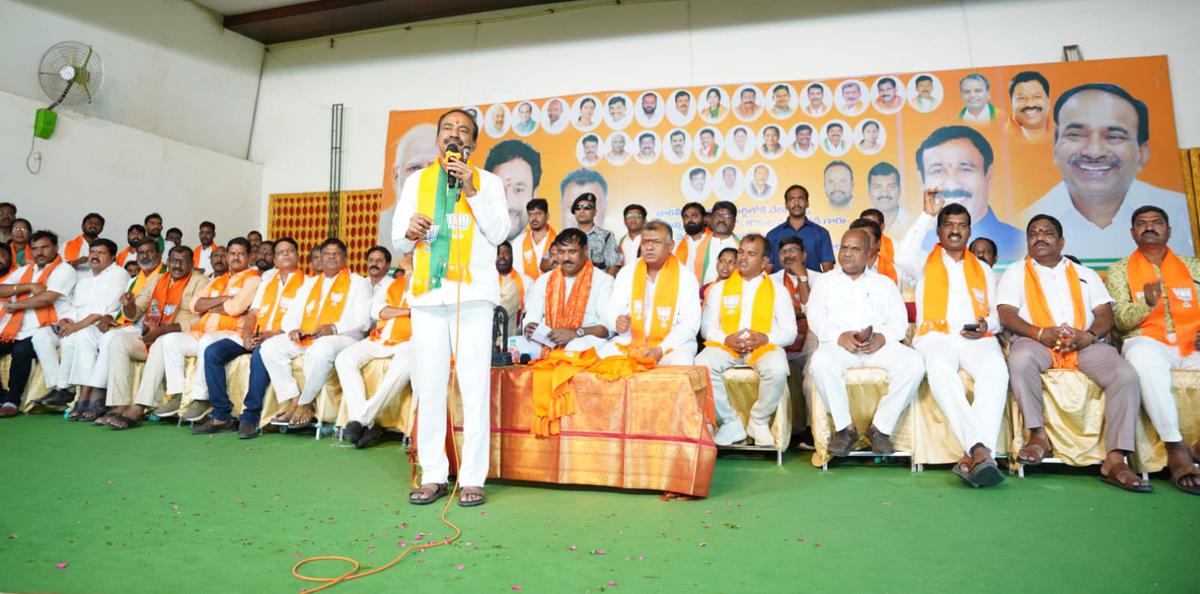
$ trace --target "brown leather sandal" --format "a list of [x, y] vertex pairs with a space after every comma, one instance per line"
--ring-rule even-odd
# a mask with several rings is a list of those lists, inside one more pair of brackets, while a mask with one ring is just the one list
[[1050, 452], [1050, 445], [1047, 440], [1043, 445], [1044, 438], [1036, 440], [1033, 439], [1019, 450], [1017, 458], [1020, 464], [1028, 466], [1036, 466], [1041, 464]]
[[458, 503], [460, 507], [472, 507], [482, 505], [487, 501], [482, 487], [463, 487], [459, 496]]
[[410, 503], [416, 505], [426, 505], [431, 504], [448, 494], [447, 485], [444, 483], [427, 483], [422, 485], [417, 489], [410, 492], [409, 499]]
[[1128, 464], [1124, 462], [1120, 462], [1109, 467], [1107, 474], [1102, 466], [1101, 471], [1101, 480], [1107, 483], [1118, 487], [1124, 490], [1137, 493], [1149, 493], [1153, 492], [1153, 488], [1148, 484], [1142, 482], [1141, 476], [1134, 472]]
[[1200, 470], [1195, 465], [1189, 452], [1180, 449], [1170, 449], [1168, 455], [1168, 468], [1173, 486], [1184, 492], [1195, 495], [1200, 495], [1200, 480], [1194, 480], [1193, 486], [1184, 486], [1181, 481], [1187, 477], [1200, 477]]

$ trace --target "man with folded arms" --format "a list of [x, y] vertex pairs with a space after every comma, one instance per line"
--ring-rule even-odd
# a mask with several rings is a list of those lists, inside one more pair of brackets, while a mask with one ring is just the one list
[[[378, 322], [367, 338], [344, 349], [336, 356], [335, 363], [349, 420], [343, 430], [342, 437], [360, 449], [372, 446], [382, 438], [384, 431], [375, 421], [381, 411], [394, 401], [409, 381], [412, 369], [410, 348], [411, 328], [410, 310], [405, 295], [408, 288], [408, 277], [400, 276], [389, 281], [384, 291], [376, 292], [371, 301], [370, 317]], [[390, 358], [383, 380], [368, 400], [361, 369], [372, 360]]]
[[1175, 254], [1168, 246], [1172, 231], [1167, 212], [1156, 206], [1147, 205], [1136, 209], [1132, 216], [1131, 234], [1138, 247], [1130, 256], [1108, 268], [1107, 288], [1114, 300], [1116, 326], [1123, 336], [1123, 355], [1138, 372], [1143, 407], [1166, 447], [1171, 480], [1178, 489], [1191, 494], [1200, 494], [1200, 472], [1194, 464], [1194, 457], [1200, 455], [1200, 443], [1186, 444], [1180, 431], [1177, 405], [1172, 392], [1171, 369], [1200, 370], [1200, 355], [1196, 352], [1200, 339], [1200, 298], [1197, 294], [1196, 282], [1200, 277], [1200, 260], [1190, 256]]
[[[614, 281], [610, 275], [598, 273], [588, 257], [587, 236], [580, 230], [572, 228], [565, 230], [556, 237], [553, 243], [557, 248], [559, 265], [538, 279], [528, 291], [525, 302], [524, 335], [528, 340], [539, 326], [547, 326], [550, 330], [548, 339], [556, 344], [555, 349], [578, 352], [603, 346], [609, 335], [608, 329], [601, 323], [601, 308], [609, 301]], [[543, 358], [548, 352], [550, 347], [543, 347]]]
[[[33, 260], [8, 276], [7, 284], [0, 286], [0, 298], [16, 297], [14, 301], [5, 304], [8, 319], [0, 330], [0, 356], [11, 355], [11, 363], [8, 389], [3, 392], [3, 402], [0, 406], [0, 419], [16, 416], [29, 379], [35, 354], [42, 363], [44, 375], [49, 386], [57, 379], [58, 354], [54, 348], [44, 348], [39, 345], [50, 344], [55, 337], [54, 330], [58, 320], [70, 311], [70, 298], [77, 279], [76, 271], [58, 255], [58, 238], [53, 232], [39, 231], [30, 236], [29, 247]], [[44, 406], [64, 406], [74, 398], [69, 392], [55, 390], [38, 401]]]
[[[738, 255], [738, 267], [728, 279], [718, 282], [712, 287], [703, 313], [702, 332], [705, 339], [705, 347], [696, 358], [696, 364], [708, 367], [713, 389], [718, 427], [714, 440], [717, 445], [731, 445], [750, 437], [756, 445], [774, 447], [775, 441], [768, 424], [787, 386], [789, 371], [786, 355], [782, 348], [796, 340], [795, 318], [787, 290], [764, 272], [769, 256], [770, 245], [762, 235], [752, 234], [741, 239]], [[722, 374], [734, 365], [751, 365], [759, 377], [759, 396], [751, 411], [749, 423], [745, 426], [729, 401]]]
[[642, 232], [641, 259], [621, 269], [614, 281], [611, 296], [602, 310], [602, 322], [615, 336], [597, 352], [602, 357], [626, 356], [653, 360], [658, 365], [693, 365], [696, 352], [696, 338], [700, 325], [701, 315], [698, 280], [691, 270], [686, 270], [673, 254], [674, 244], [670, 226], [660, 219], [647, 223]]
[[289, 309], [297, 304], [297, 296], [307, 278], [298, 270], [299, 250], [296, 240], [284, 236], [273, 243], [271, 257], [274, 267], [265, 274], [255, 293], [251, 306], [241, 321], [239, 339], [225, 338], [212, 343], [204, 352], [204, 379], [213, 409], [212, 420], [223, 422], [231, 421], [233, 405], [228, 394], [226, 366], [242, 355], [251, 354], [248, 387], [238, 425], [238, 438], [249, 439], [256, 437], [266, 391], [270, 385], [270, 379], [262, 360], [260, 347], [264, 341], [282, 334], [282, 319]]
[[130, 280], [124, 268], [115, 264], [116, 244], [110, 240], [98, 238], [91, 242], [88, 263], [89, 271], [79, 273], [72, 297], [70, 310], [57, 321], [58, 333], [38, 333], [34, 339], [34, 349], [52, 351], [61, 347], [57, 369], [47, 372], [47, 384], [58, 392], [69, 393], [72, 386], [80, 386], [79, 392], [68, 419], [91, 422], [99, 415], [103, 400], [90, 398], [90, 391], [83, 388], [91, 375], [98, 356], [98, 346], [103, 333], [98, 326], [102, 319], [116, 313]]
[[[931, 391], [965, 453], [952, 470], [972, 487], [991, 487], [1004, 480], [993, 457], [1007, 397], [1008, 369], [995, 334], [1000, 331], [997, 308], [995, 279], [990, 267], [976, 258], [967, 248], [971, 233], [971, 214], [958, 202], [943, 206], [945, 200], [937, 198], [938, 187], [925, 191], [924, 211], [907, 231], [896, 260], [897, 267], [904, 276], [916, 279], [917, 330], [912, 344], [923, 357]], [[959, 374], [960, 367], [974, 378], [974, 401], [969, 402]], [[938, 242], [928, 254], [922, 254], [921, 246], [927, 233], [936, 224]]]
[[[251, 305], [261, 280], [258, 268], [250, 266], [250, 243], [241, 237], [228, 241], [226, 253], [228, 271], [212, 280], [205, 292], [188, 307], [203, 316], [188, 333], [172, 333], [162, 338], [165, 360], [167, 402], [156, 412], [160, 417], [174, 414], [185, 388], [185, 356], [195, 356], [197, 365], [192, 387], [192, 401], [182, 416], [185, 422], [199, 422], [209, 413], [211, 406], [208, 400], [204, 355], [208, 346], [220, 340], [240, 338], [240, 326]], [[193, 252], [193, 269], [195, 264]]]
[[998, 289], [1000, 323], [1017, 337], [1011, 343], [1009, 353], [1010, 385], [1030, 434], [1028, 442], [1018, 453], [1019, 463], [1032, 466], [1040, 464], [1052, 448], [1044, 425], [1043, 410], [1042, 372], [1052, 368], [1081, 371], [1105, 391], [1104, 430], [1103, 440], [1108, 453], [1100, 469], [1104, 481], [1129, 491], [1150, 493], [1153, 489], [1125, 463], [1125, 455], [1135, 449], [1135, 425], [1141, 401], [1137, 372], [1104, 338], [1113, 327], [1112, 299], [1097, 274], [1089, 268], [1075, 264], [1062, 255], [1064, 240], [1061, 223], [1052, 216], [1038, 214], [1031, 219], [1026, 230], [1028, 256], [1010, 266], [1001, 278]]
[[[116, 407], [104, 423], [116, 430], [124, 430], [140, 426], [147, 411], [156, 407], [166, 377], [164, 344], [158, 338], [189, 333], [201, 317], [191, 306], [204, 294], [209, 282], [193, 265], [193, 250], [185, 246], [175, 246], [170, 250], [166, 274], [156, 274], [152, 283], [146, 284], [133, 300], [123, 298], [121, 315], [128, 320], [136, 320], [135, 332], [118, 332], [108, 345], [107, 406]], [[136, 397], [132, 388], [134, 364], [137, 360], [145, 363]], [[143, 242], [158, 247], [152, 238]]]
[[[278, 401], [286, 407], [274, 420], [291, 428], [300, 428], [310, 425], [315, 415], [313, 403], [332, 373], [337, 354], [362, 339], [370, 325], [371, 287], [367, 279], [350, 271], [346, 266], [347, 254], [345, 243], [332, 237], [321, 245], [322, 273], [308, 279], [282, 320], [283, 333], [263, 342], [261, 356]], [[292, 374], [292, 360], [303, 355], [304, 389], [300, 388]], [[211, 433], [232, 428], [232, 422], [223, 424], [213, 419]]]
[[823, 274], [811, 293], [807, 307], [810, 328], [816, 335], [821, 344], [813, 354], [809, 368], [812, 379], [827, 409], [833, 418], [835, 433], [828, 449], [833, 456], [848, 456], [859, 437], [850, 415], [849, 399], [844, 380], [845, 372], [852, 367], [876, 367], [885, 369], [888, 377], [888, 392], [880, 401], [867, 433], [873, 453], [890, 456], [895, 451], [890, 437], [900, 416], [914, 395], [925, 372], [919, 353], [901, 343], [907, 332], [908, 314], [898, 288], [890, 279], [867, 268], [872, 242], [866, 229], [851, 229], [843, 235], [838, 253], [839, 268]]

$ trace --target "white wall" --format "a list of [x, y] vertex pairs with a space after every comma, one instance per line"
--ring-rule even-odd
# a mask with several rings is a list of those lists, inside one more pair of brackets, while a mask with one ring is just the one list
[[[126, 227], [154, 209], [163, 212], [167, 226], [181, 226], [188, 242], [195, 242], [198, 222], [208, 218], [217, 223], [219, 240], [260, 226], [261, 166], [246, 160], [263, 53], [262, 45], [221, 28], [219, 17], [187, 0], [47, 0], [27, 1], [0, 0], [0, 155], [0, 201], [12, 201], [37, 228], [49, 228], [74, 237], [84, 212], [99, 211], [109, 219], [105, 235], [123, 244]], [[51, 139], [36, 141], [45, 159], [39, 176], [26, 172], [35, 109], [49, 104], [35, 75], [42, 55], [54, 43], [69, 40], [91, 42], [104, 61], [106, 79], [94, 103], [59, 109], [58, 129]]]
[[592, 7], [490, 23], [377, 31], [338, 38], [331, 49], [328, 39], [271, 47], [267, 56], [250, 158], [264, 163], [263, 194], [326, 189], [328, 183], [329, 105], [345, 103], [343, 188], [374, 188], [382, 185], [387, 112], [393, 109], [426, 108], [611, 89], [801, 79], [1058, 61], [1064, 44], [1079, 44], [1088, 59], [1168, 54], [1179, 138], [1182, 146], [1200, 146], [1200, 115], [1184, 107], [1200, 95], [1200, 38], [1193, 30], [1200, 17], [1200, 2], [1189, 0], [1044, 0], [949, 2], [905, 0], [882, 3], [864, 0], [810, 2], [795, 0], [696, 0]]

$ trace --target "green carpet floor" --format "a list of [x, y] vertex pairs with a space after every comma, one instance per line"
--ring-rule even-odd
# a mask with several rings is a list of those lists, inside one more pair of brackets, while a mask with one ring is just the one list
[[[704, 500], [663, 502], [656, 494], [515, 484], [490, 484], [488, 505], [468, 510], [452, 507], [451, 517], [466, 533], [456, 544], [414, 555], [385, 573], [335, 587], [327, 592], [429, 592], [446, 585], [463, 592], [826, 592], [1199, 592], [1194, 552], [1200, 543], [1200, 499], [1177, 492], [1157, 476], [1154, 495], [1127, 494], [1097, 481], [1092, 470], [1046, 469], [989, 490], [970, 490], [943, 467], [912, 475], [907, 468], [855, 463], [823, 473], [809, 465], [807, 454], [793, 453], [781, 468], [765, 458], [720, 458], [710, 498]], [[411, 544], [449, 534], [434, 508], [406, 504], [409, 469], [398, 440], [364, 451], [291, 433], [239, 442], [233, 434], [196, 437], [173, 425], [150, 425], [124, 434], [44, 415], [0, 421], [0, 591], [85, 593], [298, 592], [303, 584], [289, 573], [299, 557], [341, 553], [377, 567]], [[308, 570], [339, 574], [344, 566], [330, 564]]]

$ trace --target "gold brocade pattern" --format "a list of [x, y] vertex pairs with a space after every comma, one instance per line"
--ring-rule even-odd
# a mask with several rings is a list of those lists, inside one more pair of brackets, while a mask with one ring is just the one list
[[[307, 252], [328, 237], [330, 213], [328, 191], [270, 195], [267, 231], [268, 238], [291, 236], [300, 244], [300, 268], [309, 273]], [[366, 274], [366, 252], [377, 242], [379, 213], [382, 199], [382, 189], [341, 191], [337, 214], [337, 237], [346, 243], [348, 251], [348, 265], [355, 273]]]

